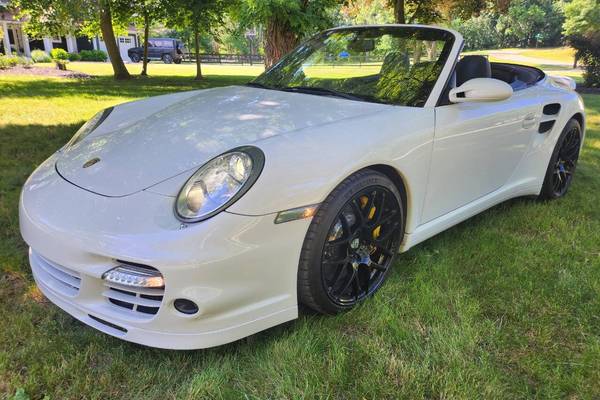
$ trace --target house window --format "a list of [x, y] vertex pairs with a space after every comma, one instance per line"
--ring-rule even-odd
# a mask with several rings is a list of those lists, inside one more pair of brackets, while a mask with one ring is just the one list
[[131, 44], [131, 38], [127, 37], [128, 38], [122, 37], [120, 37], [119, 40], [120, 43], [129, 44]]

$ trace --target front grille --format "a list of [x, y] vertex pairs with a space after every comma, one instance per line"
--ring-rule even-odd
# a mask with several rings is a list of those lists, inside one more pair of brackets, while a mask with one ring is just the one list
[[[164, 294], [164, 288], [146, 288], [127, 286], [105, 281], [104, 284], [106, 287], [102, 294], [112, 305], [128, 310], [139, 315], [144, 315], [149, 316], [157, 314], [162, 302]], [[154, 268], [144, 266], [142, 267], [154, 270]], [[143, 266], [135, 264], [138, 268]]]
[[68, 296], [73, 297], [77, 295], [79, 291], [81, 282], [81, 277], [78, 273], [58, 264], [53, 262], [34, 252], [32, 252], [32, 258], [35, 260], [32, 263], [32, 269], [37, 278], [46, 286], [58, 293]]

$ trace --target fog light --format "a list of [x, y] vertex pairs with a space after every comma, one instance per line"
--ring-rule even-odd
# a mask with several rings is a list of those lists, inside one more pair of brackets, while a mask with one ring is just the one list
[[164, 280], [162, 274], [157, 270], [146, 267], [127, 265], [122, 265], [104, 273], [102, 277], [105, 281], [126, 286], [150, 288], [160, 288], [164, 287]]
[[195, 314], [199, 311], [198, 307], [193, 301], [185, 299], [179, 298], [174, 301], [174, 306], [176, 310], [184, 314], [190, 315]]

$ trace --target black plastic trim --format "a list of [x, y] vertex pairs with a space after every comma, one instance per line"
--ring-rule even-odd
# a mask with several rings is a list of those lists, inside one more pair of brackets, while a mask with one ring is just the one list
[[553, 127], [555, 123], [555, 120], [551, 120], [547, 121], [541, 122], [538, 130], [539, 133], [545, 133], [551, 130]]
[[[461, 54], [464, 47], [464, 40], [460, 47], [454, 60], [452, 68], [449, 74], [446, 79], [445, 83], [441, 92], [438, 98], [434, 107], [438, 107], [453, 104], [449, 100], [449, 92], [452, 88], [450, 86], [451, 82], [456, 70], [456, 66], [459, 60]], [[449, 58], [446, 62], [450, 62]], [[440, 76], [438, 79], [442, 78]]]
[[546, 115], [556, 115], [560, 112], [561, 106], [559, 103], [551, 103], [546, 105], [545, 105], [543, 109], [543, 114]]
[[111, 323], [100, 318], [94, 316], [90, 314], [88, 314], [89, 317], [97, 322], [101, 323], [113, 329], [126, 333], [128, 332], [127, 329], [115, 324]]
[[[256, 182], [263, 170], [265, 162], [265, 157], [263, 152], [258, 147], [252, 146], [242, 146], [229, 150], [214, 157], [205, 163], [195, 171], [185, 183], [180, 190], [174, 201], [174, 212], [176, 217], [181, 221], [185, 223], [194, 223], [206, 220], [216, 215], [225, 210], [242, 197]], [[233, 197], [219, 208], [199, 218], [185, 218], [178, 213], [177, 206], [177, 201], [183, 190], [198, 171], [217, 158], [233, 152], [243, 152], [249, 155], [252, 159], [253, 167], [250, 177]]]

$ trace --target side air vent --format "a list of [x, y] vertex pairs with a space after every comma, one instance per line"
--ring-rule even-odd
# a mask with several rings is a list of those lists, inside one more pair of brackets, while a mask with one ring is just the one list
[[543, 110], [543, 114], [546, 115], [557, 115], [559, 112], [561, 108], [561, 105], [558, 103], [552, 103], [544, 106]]
[[555, 120], [551, 120], [549, 121], [545, 121], [540, 123], [539, 129], [538, 132], [541, 133], [545, 133], [551, 130], [553, 127], [555, 123]]
[[81, 282], [81, 278], [79, 273], [51, 261], [43, 257], [39, 253], [32, 252], [32, 269], [34, 274], [47, 286], [59, 293], [70, 297], [74, 297], [78, 294]]

